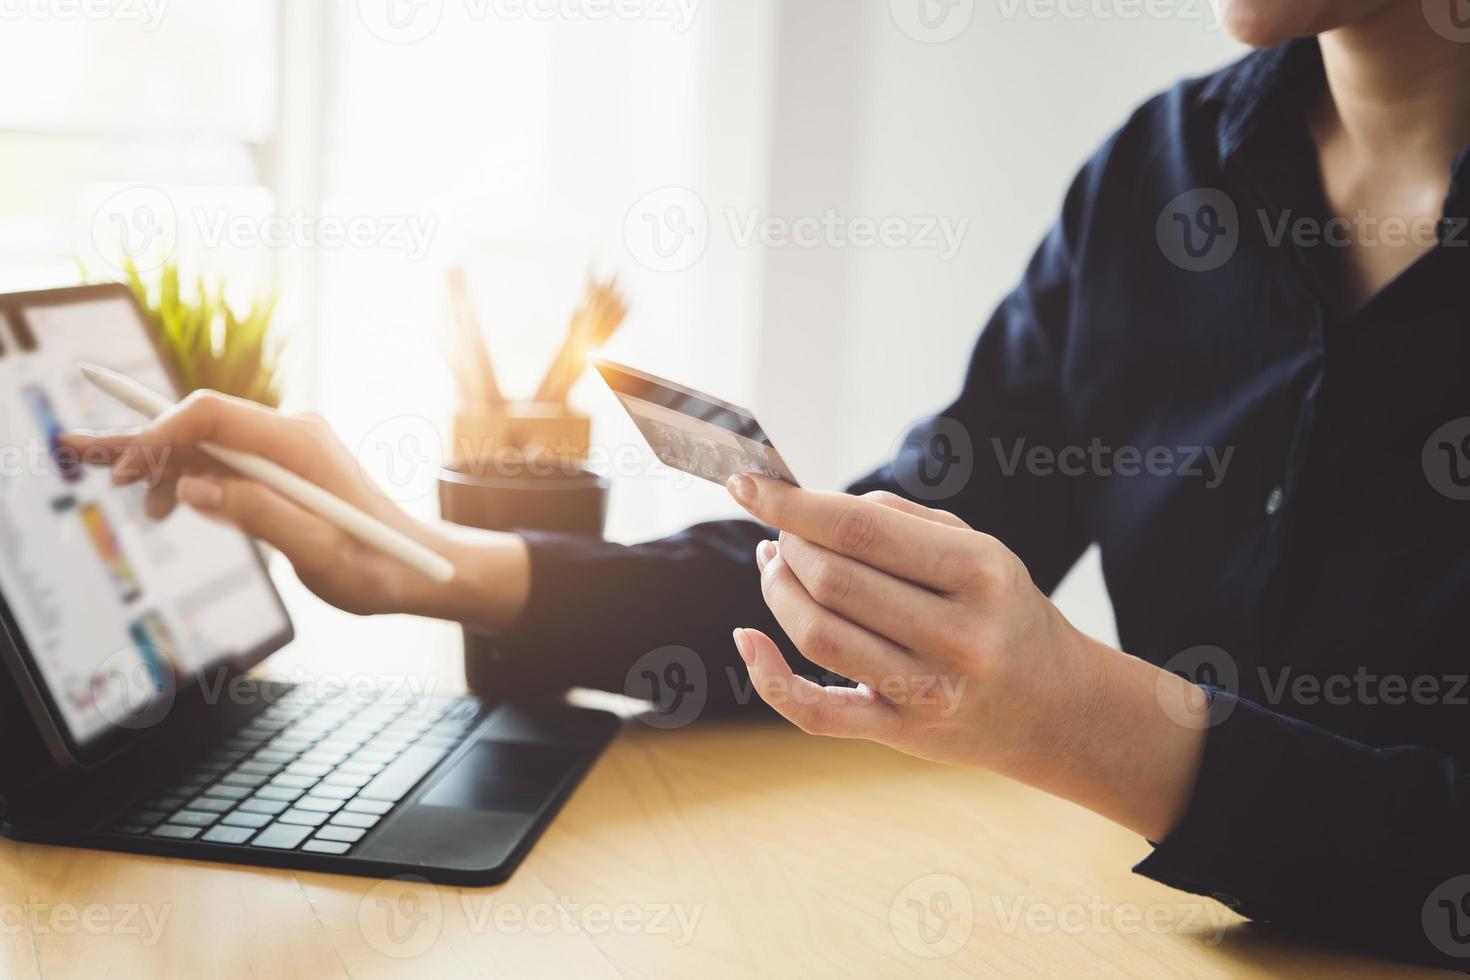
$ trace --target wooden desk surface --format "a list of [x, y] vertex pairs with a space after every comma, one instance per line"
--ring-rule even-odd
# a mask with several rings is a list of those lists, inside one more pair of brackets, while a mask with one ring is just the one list
[[[490, 889], [465, 889], [0, 843], [0, 976], [22, 980], [267, 977], [271, 980], [396, 977], [614, 977], [877, 976], [1382, 978], [1438, 975], [1274, 938], [1208, 901], [1179, 893], [1128, 872], [1149, 845], [1086, 811], [986, 773], [922, 763], [867, 743], [817, 740], [775, 723], [711, 723], [663, 733], [633, 721], [601, 760], [509, 883]], [[297, 615], [301, 640], [272, 664], [288, 676], [302, 663], [344, 673], [349, 655], [355, 672], [414, 672], [444, 687], [462, 682], [451, 627], [412, 621]]]

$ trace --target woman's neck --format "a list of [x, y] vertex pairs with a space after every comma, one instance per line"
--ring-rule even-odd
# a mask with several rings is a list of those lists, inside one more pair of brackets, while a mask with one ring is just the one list
[[1429, 25], [1419, 0], [1398, 0], [1362, 20], [1322, 34], [1320, 41], [1326, 72], [1328, 96], [1317, 119], [1319, 137], [1325, 131], [1371, 168], [1385, 167], [1400, 173], [1436, 173], [1447, 178], [1449, 166], [1470, 139], [1470, 38], [1459, 43], [1443, 37]]

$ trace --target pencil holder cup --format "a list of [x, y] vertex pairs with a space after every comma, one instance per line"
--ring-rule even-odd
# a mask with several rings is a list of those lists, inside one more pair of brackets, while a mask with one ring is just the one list
[[459, 460], [474, 461], [483, 466], [490, 461], [499, 466], [517, 459], [530, 460], [547, 456], [560, 460], [582, 460], [587, 458], [590, 448], [590, 420], [586, 415], [569, 410], [566, 406], [554, 403], [523, 402], [510, 404], [505, 412], [492, 414], [458, 414], [455, 419], [453, 439], [453, 457]]
[[[492, 531], [538, 530], [602, 537], [610, 488], [607, 477], [585, 467], [590, 428], [586, 418], [546, 407], [546, 411], [497, 419], [461, 416], [456, 422], [455, 448], [462, 458], [440, 471], [439, 492], [442, 518], [451, 522]], [[468, 687], [474, 693], [501, 698], [510, 693], [506, 679], [498, 674], [495, 638], [468, 628], [464, 630], [465, 670]]]

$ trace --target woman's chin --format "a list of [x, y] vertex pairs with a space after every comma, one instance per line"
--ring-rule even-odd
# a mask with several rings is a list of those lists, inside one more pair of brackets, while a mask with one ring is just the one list
[[1396, 0], [1247, 0], [1215, 0], [1220, 6], [1220, 19], [1226, 31], [1242, 43], [1258, 48], [1275, 46], [1297, 38], [1314, 36], [1354, 21]]

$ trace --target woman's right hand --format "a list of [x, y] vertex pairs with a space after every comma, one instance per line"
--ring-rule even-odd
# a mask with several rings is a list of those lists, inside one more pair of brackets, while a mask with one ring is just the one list
[[[115, 484], [147, 483], [146, 509], [151, 518], [164, 519], [180, 501], [209, 518], [230, 524], [276, 548], [290, 560], [302, 582], [325, 601], [358, 614], [406, 612], [459, 620], [486, 628], [502, 628], [516, 619], [529, 591], [529, 562], [523, 541], [515, 536], [437, 526], [415, 519], [383, 494], [363, 473], [357, 460], [324, 421], [313, 415], [287, 416], [250, 402], [209, 391], [198, 391], [144, 428], [109, 434], [66, 433], [62, 441], [86, 463], [108, 465]], [[198, 450], [202, 441], [265, 456], [450, 559], [456, 566], [455, 581], [442, 585], [368, 545], [264, 485], [237, 474]]]

